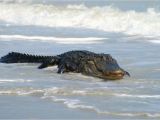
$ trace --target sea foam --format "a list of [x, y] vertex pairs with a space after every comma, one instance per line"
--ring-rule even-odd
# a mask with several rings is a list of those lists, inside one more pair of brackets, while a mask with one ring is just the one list
[[0, 35], [0, 39], [4, 41], [16, 40], [35, 41], [40, 40], [38, 41], [53, 42], [64, 44], [88, 44], [99, 43], [103, 42], [101, 41], [108, 38], [89, 37], [81, 38], [63, 38], [57, 37], [41, 36], [35, 36], [19, 35]]
[[35, 4], [22, 4], [16, 3], [12, 4], [4, 3], [0, 3], [0, 21], [2, 21], [8, 24], [25, 25], [43, 26], [48, 27], [76, 27], [93, 29], [100, 30], [108, 32], [120, 32], [131, 35], [157, 36], [159, 36], [160, 30], [160, 13], [153, 8], [149, 8], [145, 11], [143, 12], [139, 12], [132, 10], [127, 11], [123, 11], [117, 8], [115, 8], [111, 6], [106, 6], [100, 7], [96, 6], [92, 7], [88, 7], [82, 4], [83, 5], [75, 5], [57, 6], [53, 5]]
[[[40, 89], [42, 88], [37, 89], [31, 88], [24, 88], [8, 89], [4, 89], [0, 90], [0, 95], [11, 95], [28, 96], [39, 96], [40, 98], [46, 100], [44, 99], [50, 100], [56, 103], [60, 103], [66, 106], [67, 108], [72, 109], [79, 109], [85, 111], [89, 111], [94, 112], [97, 114], [101, 114], [109, 116], [124, 117], [128, 117], [135, 118], [133, 117], [150, 118], [160, 118], [160, 113], [158, 112], [149, 112], [141, 111], [143, 112], [121, 111], [113, 111], [103, 110], [100, 108], [94, 105], [90, 105], [90, 103], [80, 100], [82, 99], [72, 98], [73, 96], [74, 95], [88, 95], [88, 93], [86, 93], [90, 91], [74, 90], [70, 89], [69, 91], [67, 88], [51, 87], [53, 88], [48, 88]], [[122, 94], [120, 95], [116, 95], [116, 97], [130, 97], [131, 95]], [[142, 95], [139, 97], [138, 95], [138, 98], [150, 98], [149, 95]], [[71, 96], [72, 96], [72, 97], [68, 97], [68, 95]], [[153, 97], [155, 96], [151, 96], [151, 98]], [[93, 90], [92, 92], [94, 92]], [[113, 95], [115, 95], [114, 93]], [[159, 99], [159, 96], [158, 97]]]
[[20, 79], [0, 79], [0, 83], [8, 83], [21, 82], [32, 82], [32, 80], [28, 80]]
[[119, 94], [115, 93], [117, 94], [113, 94], [118, 97], [122, 97], [135, 98], [140, 98], [145, 99], [149, 98], [154, 99], [160, 99], [160, 95], [159, 94], [157, 95], [139, 95], [125, 94]]

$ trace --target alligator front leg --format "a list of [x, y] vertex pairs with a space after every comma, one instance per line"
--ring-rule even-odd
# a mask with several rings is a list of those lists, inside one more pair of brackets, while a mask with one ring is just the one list
[[58, 70], [57, 73], [61, 74], [67, 71], [66, 70], [65, 64], [62, 64], [58, 66]]
[[56, 65], [56, 61], [53, 57], [52, 59], [45, 60], [38, 68], [38, 69], [42, 69], [47, 67]]
[[58, 66], [58, 71], [56, 72], [61, 74], [65, 72], [73, 72], [77, 73], [78, 72], [78, 68], [76, 64], [77, 63], [75, 63], [72, 61], [62, 61]]

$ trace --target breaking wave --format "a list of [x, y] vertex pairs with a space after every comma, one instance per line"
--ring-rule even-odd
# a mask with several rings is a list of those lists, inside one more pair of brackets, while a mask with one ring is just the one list
[[45, 99], [50, 100], [57, 103], [61, 103], [65, 105], [67, 107], [73, 109], [78, 109], [90, 111], [94, 112], [98, 114], [102, 114], [111, 116], [128, 117], [133, 117], [152, 118], [160, 118], [160, 114], [159, 112], [155, 113], [145, 112], [132, 112], [118, 111], [116, 112], [112, 111], [102, 110], [99, 108], [83, 101], [79, 99], [68, 97], [66, 96], [71, 96], [76, 95], [74, 96], [80, 95], [78, 96], [83, 96], [94, 95], [92, 96], [99, 95], [110, 95], [116, 97], [130, 97], [147, 98], [160, 98], [160, 96], [158, 95], [150, 95], [152, 96], [146, 95], [137, 95], [137, 96], [126, 94], [120, 94], [108, 93], [105, 91], [99, 91], [86, 89], [82, 90], [76, 89], [56, 87], [48, 88], [40, 89], [42, 88], [37, 89], [29, 87], [27, 89], [27, 87], [25, 88], [1, 89], [0, 91], [0, 95], [10, 95], [31, 96], [38, 96], [42, 99]]
[[[40, 89], [42, 88], [37, 89], [30, 87], [27, 88], [16, 88], [5, 90], [7, 89], [0, 89], [0, 95], [4, 94], [8, 94], [25, 95], [30, 95], [38, 93], [39, 94], [40, 92], [42, 96], [47, 97], [45, 96], [49, 97], [58, 95], [63, 96], [78, 96], [76, 95], [83, 96], [96, 96], [94, 95], [103, 96], [109, 96], [120, 97], [127, 98], [125, 97], [132, 98], [141, 98], [146, 99], [150, 98], [155, 99], [160, 99], [160, 95], [158, 94], [154, 95], [144, 94], [134, 94], [116, 93], [113, 91], [107, 89], [107, 93], [105, 89], [89, 89], [87, 88], [83, 90], [79, 89], [68, 88], [62, 87], [55, 87]], [[33, 82], [30, 80], [24, 80], [20, 79], [16, 80], [9, 80], [5, 79], [7, 80], [0, 80], [0, 82]]]
[[111, 116], [127, 117], [142, 117], [147, 118], [145, 117], [149, 118], [147, 117], [154, 118], [158, 118], [160, 117], [160, 113], [154, 113], [142, 112], [140, 113], [136, 112], [138, 113], [134, 112], [115, 112], [107, 111], [103, 111], [98, 108], [94, 106], [89, 105], [85, 105], [84, 103], [77, 99], [70, 99], [58, 98], [54, 96], [46, 96], [41, 98], [46, 99], [50, 99], [54, 101], [54, 102], [58, 102], [62, 103], [68, 107], [68, 108], [77, 109], [87, 110], [95, 112], [98, 114], [110, 115]]
[[22, 40], [33, 41], [40, 40], [38, 41], [43, 41], [47, 42], [46, 41], [59, 43], [64, 44], [90, 44], [103, 42], [101, 41], [108, 38], [101, 38], [93, 37], [77, 38], [64, 38], [56, 37], [38, 36], [34, 36], [18, 35], [0, 35], [0, 39], [4, 40], [3, 41], [7, 40], [5, 41], [10, 41], [14, 39], [15, 40]]
[[0, 21], [3, 23], [9, 24], [24, 25], [34, 25], [38, 26], [55, 27], [81, 27], [85, 28], [94, 29], [110, 32], [121, 32], [132, 35], [136, 35], [155, 36], [159, 36], [160, 30], [160, 12], [157, 11], [153, 8], [148, 8], [147, 11], [143, 12], [137, 12], [133, 10], [127, 11], [123, 11], [117, 8], [111, 7], [113, 6], [95, 7], [97, 6], [92, 7], [88, 7], [82, 4], [80, 5], [75, 5], [57, 6], [53, 5], [35, 4], [28, 4], [22, 3], [24, 4], [14, 3], [5, 3], [1, 2], [0, 5], [1, 10], [0, 11]]

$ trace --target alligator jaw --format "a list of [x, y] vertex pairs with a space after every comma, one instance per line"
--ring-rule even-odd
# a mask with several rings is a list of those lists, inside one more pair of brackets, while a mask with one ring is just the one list
[[122, 78], [126, 75], [130, 77], [130, 75], [127, 71], [121, 70], [115, 70], [117, 71], [112, 71], [104, 73], [103, 74], [103, 75], [99, 77], [102, 78], [106, 80], [117, 80], [124, 79]]

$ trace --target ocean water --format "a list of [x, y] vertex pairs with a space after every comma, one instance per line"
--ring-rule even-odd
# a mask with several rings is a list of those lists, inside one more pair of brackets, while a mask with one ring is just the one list
[[134, 1], [130, 0], [126, 1], [110, 0], [106, 1], [102, 0], [64, 0], [60, 1], [50, 0], [0, 0], [0, 57], [12, 51], [41, 55], [56, 55], [71, 50], [88, 50], [99, 53], [108, 53], [118, 60], [119, 65], [130, 73], [132, 77], [126, 77], [122, 80], [105, 82], [100, 79], [73, 73], [65, 74], [60, 75], [56, 73], [57, 69], [56, 66], [40, 70], [36, 68], [40, 65], [38, 64], [6, 64], [0, 63], [0, 119], [108, 119], [112, 120], [119, 119], [160, 119], [160, 54], [158, 53], [160, 50], [160, 11], [159, 1]]

